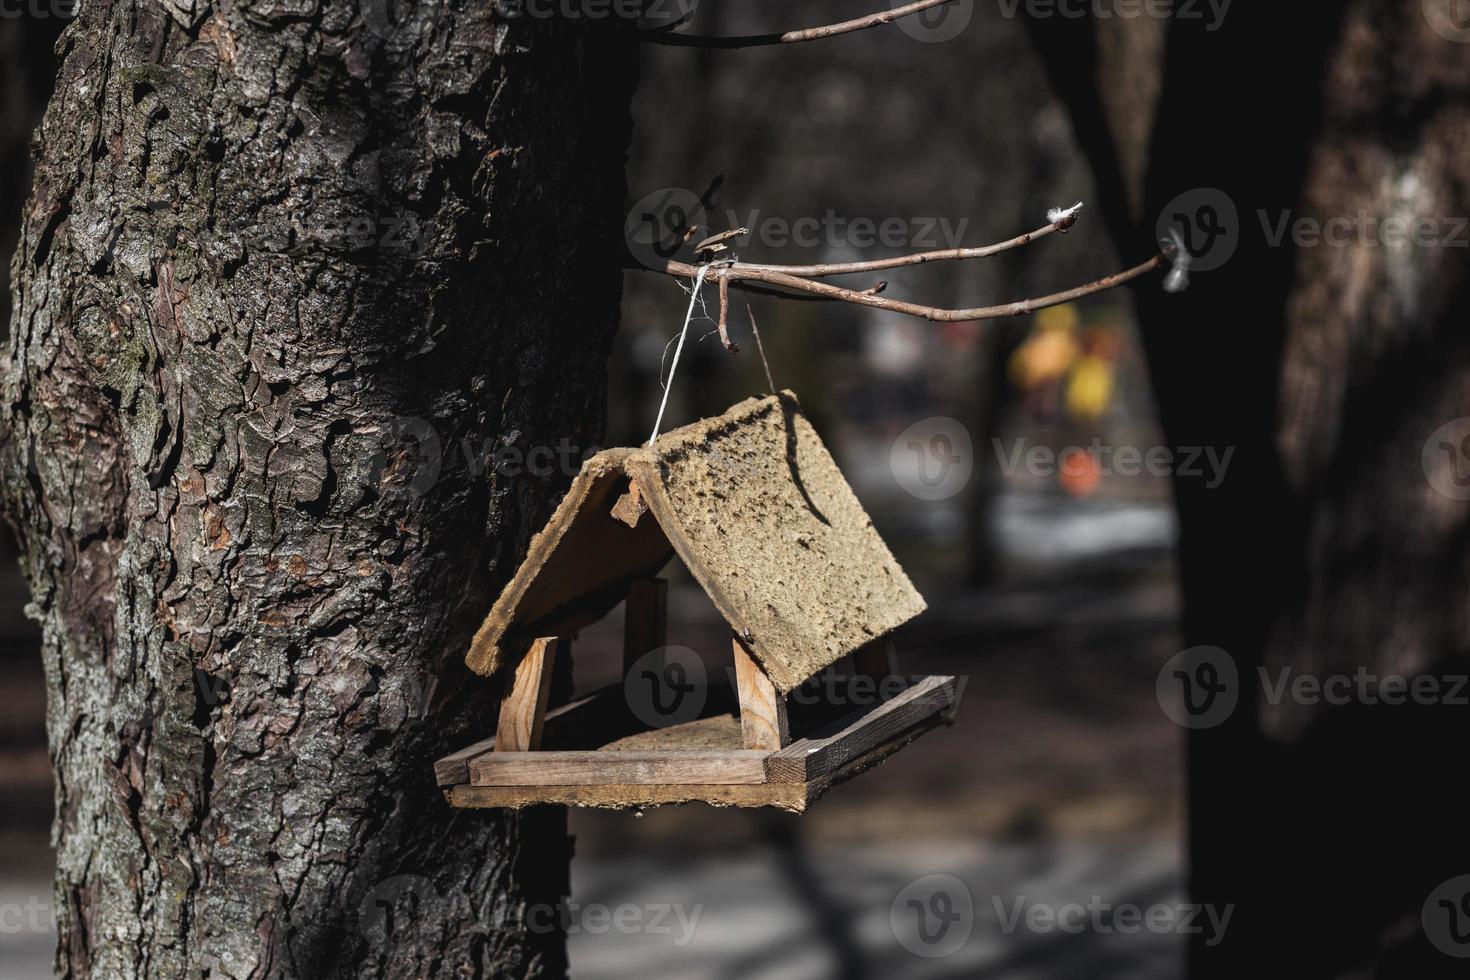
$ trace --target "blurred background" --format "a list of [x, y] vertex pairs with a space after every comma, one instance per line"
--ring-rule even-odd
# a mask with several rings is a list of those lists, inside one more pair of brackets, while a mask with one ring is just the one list
[[[832, 793], [803, 818], [696, 806], [630, 814], [573, 811], [575, 903], [693, 904], [702, 910], [691, 939], [581, 930], [571, 936], [572, 976], [594, 978], [1180, 977], [1185, 938], [1171, 933], [1005, 934], [995, 902], [1178, 904], [1182, 899], [1182, 734], [1158, 707], [1154, 678], [1180, 646], [1170, 483], [1163, 473], [1123, 474], [1070, 447], [1154, 448], [1162, 443], [1126, 289], [1016, 320], [940, 325], [842, 304], [750, 300], [775, 385], [792, 389], [931, 609], [897, 637], [903, 670], [968, 677], [958, 721]], [[628, 207], [672, 189], [707, 198], [706, 233], [752, 226], [734, 250], [743, 259], [786, 264], [843, 261], [1000, 241], [1044, 225], [1047, 208], [1093, 199], [1090, 174], [1021, 23], [979, 3], [969, 29], [948, 43], [916, 44], [893, 26], [825, 44], [731, 52], [645, 45], [630, 158]], [[50, 778], [45, 744], [43, 676], [10, 543], [0, 540], [0, 905], [49, 894]], [[887, 295], [952, 309], [1002, 302], [1058, 290], [1108, 274], [1146, 257], [1117, 255], [1098, 215], [1085, 211], [1075, 230], [992, 259], [886, 271]], [[612, 354], [606, 445], [645, 440], [661, 395], [660, 375], [688, 304], [687, 283], [637, 270], [627, 273], [623, 331]], [[0, 248], [8, 257], [24, 191], [26, 138], [47, 95], [57, 19], [0, 19]], [[713, 337], [714, 294], [707, 289], [670, 391], [666, 430], [768, 390], [741, 294], [732, 306], [733, 357]], [[974, 905], [975, 937], [954, 955], [915, 957], [896, 940], [889, 909], [906, 886], [935, 873], [958, 877]], [[828, 21], [831, 4], [788, 0], [780, 4], [702, 3], [692, 29], [703, 34], [755, 33]], [[670, 641], [703, 652], [726, 649], [726, 630], [695, 585], [673, 572]], [[579, 686], [611, 680], [622, 644], [620, 611], [578, 639]], [[48, 976], [50, 935], [0, 929], [0, 978]], [[903, 243], [873, 242], [861, 222], [902, 230]], [[803, 219], [817, 227], [797, 243], [779, 232]], [[1061, 454], [1051, 465], [1026, 465], [1037, 447]], [[864, 289], [880, 277], [841, 281]]]

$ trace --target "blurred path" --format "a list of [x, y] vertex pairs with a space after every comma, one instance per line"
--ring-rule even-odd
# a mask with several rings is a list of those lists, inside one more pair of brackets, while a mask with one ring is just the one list
[[[811, 865], [849, 929], [865, 976], [883, 980], [984, 980], [1174, 980], [1182, 975], [1183, 943], [1175, 934], [1103, 932], [1004, 931], [1018, 899], [1027, 907], [1090, 903], [1095, 895], [1112, 904], [1131, 902], [1143, 907], [1181, 902], [1177, 853], [1168, 841], [1150, 835], [1078, 841], [989, 844], [961, 841], [854, 849], [814, 848]], [[671, 902], [700, 908], [691, 933], [662, 934], [577, 931], [569, 939], [574, 980], [849, 980], [852, 974], [838, 969], [842, 957], [782, 862], [782, 851], [758, 846], [721, 856], [684, 860], [670, 853], [575, 863], [574, 892], [577, 902], [648, 908]], [[903, 948], [891, 924], [890, 910], [896, 896], [917, 876], [944, 870], [963, 881], [974, 901], [974, 929], [968, 942], [952, 955], [926, 959]]]

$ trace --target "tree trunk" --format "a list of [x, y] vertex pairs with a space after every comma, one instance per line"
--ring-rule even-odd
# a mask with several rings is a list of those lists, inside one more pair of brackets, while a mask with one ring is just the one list
[[1431, 218], [1449, 239], [1456, 215], [1470, 214], [1470, 65], [1466, 47], [1435, 32], [1421, 0], [1357, 0], [1347, 4], [1236, 4], [1216, 31], [1201, 20], [1035, 23], [1032, 28], [1099, 176], [1107, 217], [1127, 255], [1156, 248], [1156, 218], [1178, 194], [1195, 187], [1222, 189], [1238, 209], [1237, 249], [1224, 268], [1196, 274], [1188, 294], [1168, 297], [1152, 282], [1138, 289], [1138, 307], [1165, 428], [1173, 445], [1236, 448], [1227, 478], [1217, 490], [1196, 479], [1177, 478], [1187, 640], [1225, 648], [1238, 666], [1240, 705], [1225, 723], [1190, 734], [1191, 874], [1195, 901], [1237, 906], [1223, 943], [1193, 942], [1195, 978], [1461, 976], [1463, 967], [1427, 940], [1420, 917], [1435, 887], [1470, 867], [1455, 774], [1444, 752], [1463, 739], [1465, 707], [1386, 704], [1355, 692], [1346, 704], [1268, 693], [1282, 676], [1463, 676], [1467, 671], [1470, 508], [1435, 489], [1420, 457], [1437, 428], [1470, 413], [1470, 277], [1464, 248], [1384, 244], [1376, 230], [1344, 247], [1270, 242], [1281, 218]]
[[[43, 17], [2, 16], [0, 20], [0, 257], [8, 258], [14, 249], [19, 215], [26, 191], [30, 185], [30, 138], [48, 100], [56, 66], [53, 46], [66, 20], [59, 16]], [[10, 313], [8, 260], [0, 264], [0, 335], [4, 330]]]
[[590, 448], [601, 434], [605, 357], [616, 326], [624, 152], [635, 60], [631, 36], [605, 22], [524, 18], [499, 22], [486, 2], [320, 4], [302, 0], [90, 0], [66, 35], [14, 268], [14, 312], [0, 404], [5, 509], [17, 530], [44, 637], [57, 816], [59, 967], [66, 976], [161, 978], [560, 976], [566, 968], [562, 934], [525, 925], [528, 905], [557, 903], [569, 884], [565, 811], [452, 813], [433, 786], [434, 758], [492, 730], [490, 691], [461, 664], [469, 634], [567, 483], [576, 458], [548, 477], [484, 468], [484, 456], [500, 445]]

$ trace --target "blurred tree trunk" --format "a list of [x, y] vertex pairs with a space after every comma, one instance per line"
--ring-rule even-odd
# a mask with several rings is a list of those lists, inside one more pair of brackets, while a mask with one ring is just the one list
[[431, 782], [431, 761], [492, 727], [486, 688], [461, 666], [468, 635], [570, 476], [504, 478], [479, 465], [486, 446], [593, 446], [602, 426], [605, 356], [616, 326], [627, 109], [635, 66], [629, 38], [583, 20], [495, 20], [490, 3], [390, 4], [95, 0], [67, 33], [15, 262], [14, 309], [0, 405], [4, 508], [18, 533], [44, 641], [57, 812], [59, 965], [64, 975], [106, 978], [556, 976], [565, 972], [564, 936], [524, 924], [528, 904], [558, 902], [569, 884], [565, 811], [452, 814]]
[[1425, 941], [1419, 917], [1431, 890], [1468, 867], [1456, 774], [1445, 752], [1463, 739], [1465, 708], [1271, 703], [1261, 676], [1392, 675], [1465, 675], [1467, 667], [1470, 508], [1431, 489], [1420, 453], [1440, 425], [1470, 414], [1470, 271], [1465, 248], [1355, 242], [1347, 247], [1272, 245], [1267, 234], [1282, 218], [1431, 217], [1447, 238], [1470, 204], [1470, 49], [1433, 31], [1421, 0], [1359, 0], [1345, 4], [1236, 4], [1216, 32], [1199, 20], [1035, 21], [1033, 33], [1098, 175], [1106, 215], [1125, 255], [1155, 248], [1156, 218], [1176, 195], [1197, 187], [1222, 189], [1239, 209], [1238, 250], [1223, 269], [1196, 274], [1188, 294], [1167, 297], [1154, 282], [1138, 289], [1138, 307], [1164, 425], [1173, 444], [1237, 448], [1227, 479], [1216, 491], [1193, 479], [1176, 479], [1187, 641], [1222, 646], [1235, 658], [1242, 679], [1241, 705], [1225, 724], [1190, 735], [1191, 866], [1194, 900], [1237, 907], [1223, 944], [1193, 943], [1193, 977], [1430, 977], [1464, 969]]

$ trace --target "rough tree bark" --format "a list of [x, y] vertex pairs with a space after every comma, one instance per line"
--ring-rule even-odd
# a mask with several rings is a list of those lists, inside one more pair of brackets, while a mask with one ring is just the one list
[[140, 978], [556, 976], [566, 967], [563, 936], [525, 927], [527, 904], [558, 902], [569, 881], [565, 812], [452, 814], [432, 786], [430, 761], [490, 729], [485, 685], [468, 678], [460, 659], [473, 626], [567, 480], [487, 471], [481, 456], [501, 444], [590, 447], [601, 433], [605, 356], [616, 326], [623, 167], [635, 56], [629, 34], [604, 23], [524, 18], [500, 22], [484, 1], [318, 3], [313, 0], [94, 0], [63, 37], [60, 79], [41, 131], [35, 181], [13, 267], [15, 304], [0, 407], [5, 509], [18, 534], [44, 640], [57, 814], [59, 965], [65, 975]]
[[1470, 665], [1470, 624], [1464, 600], [1470, 581], [1470, 506], [1433, 490], [1420, 455], [1439, 426], [1470, 414], [1470, 270], [1465, 247], [1424, 247], [1353, 238], [1347, 247], [1271, 245], [1280, 218], [1428, 218], [1449, 238], [1470, 208], [1470, 49], [1432, 29], [1433, 4], [1415, 0], [1357, 0], [1344, 4], [1236, 4], [1215, 32], [1202, 20], [1036, 21], [1032, 30], [1097, 172], [1107, 217], [1126, 254], [1154, 243], [1156, 217], [1177, 194], [1202, 186], [1224, 190], [1239, 208], [1238, 250], [1223, 269], [1197, 275], [1183, 297], [1143, 286], [1137, 303], [1165, 429], [1172, 444], [1237, 448], [1227, 479], [1216, 491], [1188, 478], [1177, 481], [1187, 639], [1226, 648], [1240, 668], [1242, 704], [1225, 724], [1190, 734], [1191, 876], [1195, 901], [1237, 906], [1223, 944], [1191, 949], [1195, 978], [1462, 976], [1462, 964], [1432, 948], [1420, 926], [1422, 908], [1436, 886], [1470, 867], [1456, 775], [1445, 752], [1463, 739], [1465, 707], [1283, 701], [1272, 705], [1261, 677], [1297, 676], [1463, 676]]

